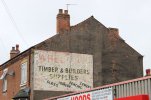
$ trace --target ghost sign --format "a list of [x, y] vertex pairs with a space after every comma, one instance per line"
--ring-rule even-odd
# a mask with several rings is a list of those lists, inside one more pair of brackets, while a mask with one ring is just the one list
[[48, 51], [40, 50], [35, 50], [34, 53], [34, 90], [38, 90], [61, 91], [74, 91], [83, 90], [89, 88], [93, 88], [93, 57], [92, 55], [84, 54], [73, 53], [65, 52]]

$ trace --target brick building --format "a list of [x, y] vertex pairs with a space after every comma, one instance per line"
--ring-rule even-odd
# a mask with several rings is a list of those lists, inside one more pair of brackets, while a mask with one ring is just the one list
[[[82, 87], [81, 84], [86, 87], [91, 88], [103, 85], [136, 78], [143, 76], [143, 56], [140, 54], [130, 46], [119, 36], [119, 32], [117, 28], [107, 28], [92, 16], [91, 17], [76, 25], [70, 27], [70, 16], [67, 10], [64, 11], [60, 8], [57, 18], [57, 34], [54, 36], [30, 48], [25, 51], [20, 53], [19, 46], [13, 47], [10, 53], [10, 60], [2, 64], [0, 68], [0, 86], [1, 84], [0, 91], [1, 89], [0, 96], [0, 100], [10, 100], [13, 98], [16, 100], [28, 100], [30, 97], [30, 100], [39, 100], [50, 97], [68, 93], [74, 91], [74, 89], [71, 91], [67, 89], [70, 87]], [[59, 82], [55, 79], [56, 83], [48, 81], [46, 83], [52, 85], [49, 87], [45, 84], [45, 80], [40, 80], [43, 78], [54, 78], [56, 74], [52, 77], [52, 73], [59, 73], [61, 69], [63, 72], [65, 68], [61, 66], [67, 66], [70, 68], [71, 73], [67, 74], [67, 73], [63, 74], [62, 78], [67, 77], [71, 80], [72, 79], [73, 81], [67, 84], [65, 80], [63, 82]], [[89, 77], [85, 81], [91, 80], [88, 85], [84, 83], [85, 82], [80, 80], [79, 73], [80, 73], [82, 77]], [[49, 54], [56, 58], [49, 58], [49, 62], [46, 61], [45, 56], [49, 57]], [[37, 66], [35, 65], [41, 63], [45, 65], [53, 67], [46, 67], [42, 65]], [[61, 86], [60, 85], [68, 87], [66, 88], [62, 88], [64, 90], [59, 90], [62, 89], [57, 87]], [[45, 54], [39, 58], [35, 55], [40, 54]], [[75, 63], [74, 60], [79, 60], [79, 63]], [[44, 74], [49, 74], [49, 77], [45, 77]], [[81, 82], [80, 84], [76, 84], [78, 83], [78, 77]], [[69, 61], [70, 61], [70, 66], [68, 66]], [[78, 65], [78, 70], [75, 65]], [[53, 66], [60, 66], [58, 68]], [[51, 89], [54, 85], [55, 88]], [[38, 61], [42, 59], [42, 62]], [[62, 64], [62, 60], [65, 61]], [[47, 88], [51, 88], [48, 91]], [[61, 76], [57, 76], [58, 78]]]

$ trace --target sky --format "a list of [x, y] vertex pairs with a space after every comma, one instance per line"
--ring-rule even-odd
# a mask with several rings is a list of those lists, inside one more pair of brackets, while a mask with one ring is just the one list
[[151, 25], [151, 0], [0, 0], [0, 57], [0, 64], [4, 63], [10, 58], [9, 54], [12, 47], [19, 43], [20, 47], [20, 51], [22, 52], [32, 46], [39, 43], [52, 36], [56, 34], [56, 16], [58, 12], [58, 9], [67, 9], [66, 4], [75, 4], [68, 6], [69, 13], [71, 17], [71, 26], [79, 23], [93, 15], [100, 22], [107, 27], [119, 28], [120, 35], [127, 43], [144, 56], [144, 70], [150, 68], [151, 68], [151, 48], [150, 43], [151, 37], [151, 33], [150, 29]]

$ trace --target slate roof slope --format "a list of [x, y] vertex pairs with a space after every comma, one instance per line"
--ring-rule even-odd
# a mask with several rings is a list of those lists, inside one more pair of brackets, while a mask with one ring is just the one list
[[[81, 32], [83, 33], [87, 33], [85, 34], [89, 33], [90, 30], [91, 32], [92, 27], [96, 27], [94, 25], [95, 22], [95, 25], [102, 27], [107, 30], [109, 30], [109, 29], [96, 19], [92, 16], [83, 21], [73, 26], [72, 25], [70, 31], [65, 31], [59, 34], [57, 34], [51, 37], [46, 40], [42, 41], [42, 42], [34, 46], [34, 47], [38, 49], [46, 47], [45, 50], [50, 50], [50, 49], [55, 51], [56, 50], [61, 51], [59, 50], [67, 52], [68, 51], [73, 52], [69, 50], [69, 45], [71, 44], [69, 44], [71, 37], [72, 39], [72, 33], [74, 37], [75, 35], [79, 35], [79, 37], [80, 39], [80, 35], [78, 34], [81, 34]], [[138, 55], [143, 56], [139, 53], [133, 48], [128, 44], [126, 43], [124, 39], [120, 37], [120, 34], [119, 36], [119, 41], [120, 41], [126, 45], [131, 49], [135, 51]], [[95, 31], [99, 31], [99, 28], [98, 30], [96, 29]], [[87, 27], [88, 30], [84, 29]], [[64, 47], [67, 49], [62, 49]], [[113, 35], [112, 35], [113, 37], [115, 36]], [[80, 33], [76, 33], [77, 32], [78, 32]], [[51, 47], [53, 46], [54, 48]], [[84, 40], [84, 37], [83, 38]]]
[[[93, 36], [90, 38], [93, 38], [95, 34], [89, 32], [93, 32], [94, 30], [95, 29], [95, 31], [100, 32], [98, 31], [100, 30], [95, 28], [97, 25], [97, 28], [100, 27], [103, 29], [106, 29], [107, 31], [107, 28], [92, 16], [90, 17], [89, 18], [85, 20], [80, 23], [76, 24], [78, 25], [71, 26], [70, 31], [65, 31], [59, 34], [57, 34], [50, 38], [34, 46], [36, 49], [40, 49], [46, 47], [45, 50], [56, 50], [61, 51], [59, 50], [64, 51], [68, 51], [72, 52], [73, 50], [70, 49], [69, 45], [73, 47], [74, 46], [70, 45], [72, 41], [74, 38], [75, 37], [79, 38], [79, 40], [81, 39], [85, 39], [89, 37], [88, 35], [89, 35]], [[87, 36], [82, 34], [88, 34]], [[75, 44], [75, 41], [74, 42]], [[63, 49], [64, 48], [66, 49]]]
[[[61, 50], [62, 51], [66, 51], [64, 52], [69, 51], [70, 51], [68, 46], [67, 47], [67, 43], [69, 45], [70, 44], [66, 42], [69, 42], [70, 37], [69, 34], [70, 33], [73, 31], [74, 31], [78, 30], [79, 31], [78, 29], [81, 29], [81, 31], [88, 31], [90, 30], [85, 30], [80, 27], [84, 27], [82, 26], [87, 27], [86, 25], [92, 24], [89, 22], [95, 22], [99, 25], [107, 29], [102, 23], [97, 20], [92, 16], [87, 19], [77, 24], [78, 25], [71, 26], [71, 32], [62, 32], [61, 34], [57, 34], [37, 44], [31, 47], [23, 52], [22, 52], [17, 56], [15, 58], [21, 55], [27, 51], [28, 51], [32, 48], [36, 48], [36, 49], [45, 47], [45, 50], [51, 50], [49, 49], [53, 50], [57, 50], [57, 49], [51, 48], [48, 47], [54, 46], [58, 46], [57, 47], [59, 52], [61, 48]], [[124, 38], [123, 40], [120, 36], [120, 40], [123, 42], [132, 49], [136, 52], [141, 56], [143, 56], [139, 53], [133, 48], [126, 43], [125, 43]], [[11, 59], [7, 61], [0, 66], [2, 66], [8, 62], [12, 60]], [[65, 39], [68, 39], [66, 40], [61, 40], [63, 39], [60, 39], [65, 37], [69, 37]], [[64, 46], [67, 48], [64, 50], [62, 49], [62, 46]], [[55, 41], [55, 40], [59, 40], [60, 41]], [[58, 44], [56, 45], [55, 44], [56, 42]], [[60, 47], [60, 49], [58, 48], [59, 47]], [[61, 46], [59, 46], [57, 45], [59, 45]]]

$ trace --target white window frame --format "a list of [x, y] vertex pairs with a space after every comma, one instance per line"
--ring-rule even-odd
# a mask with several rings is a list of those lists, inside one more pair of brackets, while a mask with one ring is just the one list
[[7, 92], [7, 77], [6, 79], [8, 70], [7, 68], [3, 70], [2, 81], [3, 79], [2, 88], [2, 92]]
[[7, 92], [7, 80], [5, 76], [3, 79], [2, 92]]
[[22, 86], [26, 85], [27, 81], [27, 61], [21, 64], [21, 82], [20, 86]]

